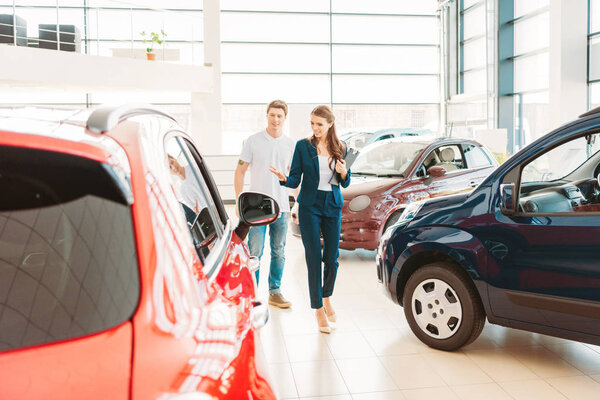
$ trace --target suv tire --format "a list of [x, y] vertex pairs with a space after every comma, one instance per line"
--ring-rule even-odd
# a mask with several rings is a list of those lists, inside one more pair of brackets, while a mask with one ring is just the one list
[[417, 269], [409, 278], [404, 288], [403, 301], [405, 316], [414, 334], [424, 343], [431, 347], [442, 350], [449, 351], [455, 350], [474, 341], [480, 334], [485, 323], [485, 313], [479, 296], [472, 282], [467, 273], [454, 265], [446, 262], [434, 262]]

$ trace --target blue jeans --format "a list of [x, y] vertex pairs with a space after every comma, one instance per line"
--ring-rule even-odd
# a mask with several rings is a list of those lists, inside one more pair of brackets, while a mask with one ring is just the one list
[[[302, 240], [305, 250], [305, 255], [308, 272], [308, 280], [311, 308], [315, 309], [322, 308], [322, 297], [330, 297], [333, 293], [338, 268], [339, 244], [341, 225], [341, 207], [335, 205], [332, 192], [318, 190], [316, 196], [315, 203], [309, 206], [299, 205], [299, 224]], [[323, 240], [323, 249], [321, 249], [321, 233]]]
[[[288, 226], [289, 212], [282, 212], [278, 218], [272, 223], [268, 225], [269, 229], [271, 255], [269, 277], [269, 293], [274, 294], [281, 293], [280, 288], [285, 260], [285, 251], [286, 237]], [[252, 227], [249, 232], [248, 239], [248, 244], [251, 256], [262, 257], [263, 252], [267, 226], [260, 226], [258, 227]], [[259, 275], [259, 268], [256, 272], [256, 280], [258, 285]]]

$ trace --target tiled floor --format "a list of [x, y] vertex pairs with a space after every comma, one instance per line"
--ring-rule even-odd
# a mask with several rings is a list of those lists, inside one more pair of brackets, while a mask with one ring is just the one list
[[[308, 299], [307, 276], [301, 239], [288, 235], [286, 263], [282, 286], [283, 292], [293, 303], [292, 308], [286, 310], [270, 307], [270, 320], [260, 333], [264, 350], [270, 369], [271, 380], [280, 399], [374, 400], [469, 399], [498, 400], [502, 399], [533, 400], [571, 399], [576, 400], [600, 400], [600, 347], [550, 337], [487, 324], [480, 338], [471, 345], [453, 353], [436, 351], [424, 345], [414, 337], [405, 320], [403, 309], [386, 298], [377, 283], [374, 262], [375, 252], [359, 251], [340, 251], [340, 266], [333, 301], [338, 317], [337, 328], [329, 335], [319, 333]], [[266, 277], [269, 259], [267, 246], [263, 260], [262, 278]], [[261, 279], [259, 290], [262, 297], [266, 299], [267, 287], [265, 279]]]

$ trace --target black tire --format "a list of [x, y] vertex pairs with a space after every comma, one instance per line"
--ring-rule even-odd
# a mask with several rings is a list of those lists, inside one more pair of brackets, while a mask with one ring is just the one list
[[389, 217], [384, 226], [383, 232], [385, 232], [387, 229], [398, 221], [403, 211], [404, 210], [399, 210], [395, 212]]
[[404, 288], [403, 301], [405, 316], [413, 333], [424, 343], [429, 346], [440, 350], [451, 351], [473, 342], [480, 334], [484, 326], [486, 317], [481, 301], [472, 281], [466, 272], [453, 264], [444, 262], [435, 262], [424, 266], [416, 270], [409, 278]]

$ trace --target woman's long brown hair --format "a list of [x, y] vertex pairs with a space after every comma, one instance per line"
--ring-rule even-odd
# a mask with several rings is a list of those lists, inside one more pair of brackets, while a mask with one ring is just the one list
[[[335, 117], [331, 109], [325, 105], [320, 105], [312, 110], [311, 115], [312, 115], [326, 119], [327, 122], [332, 124], [328, 131], [325, 139], [326, 141], [326, 146], [331, 157], [329, 164], [330, 169], [333, 171], [335, 162], [343, 159], [345, 148], [341, 141], [339, 139], [337, 135], [335, 123]], [[316, 147], [317, 145], [317, 139], [313, 134], [309, 140], [310, 144]]]

